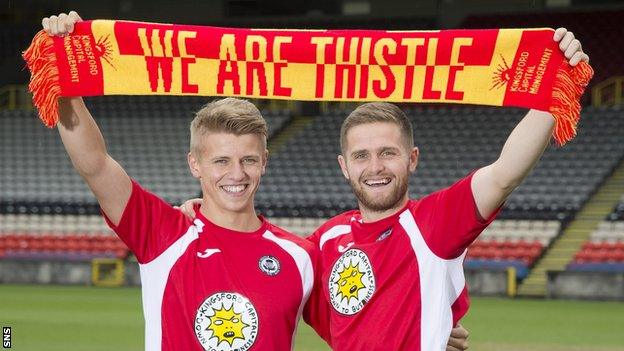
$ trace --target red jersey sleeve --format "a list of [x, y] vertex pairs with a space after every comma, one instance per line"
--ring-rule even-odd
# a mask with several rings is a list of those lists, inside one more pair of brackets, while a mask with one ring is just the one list
[[412, 212], [427, 244], [432, 251], [438, 256], [445, 259], [451, 259], [460, 256], [463, 252], [496, 217], [501, 210], [502, 204], [488, 219], [483, 219], [479, 214], [471, 187], [473, 173], [461, 179], [449, 187], [433, 193], [416, 202], [412, 208]]
[[192, 222], [166, 202], [154, 194], [142, 188], [136, 181], [132, 179], [132, 192], [118, 225], [113, 224], [103, 211], [102, 213], [109, 227], [113, 230], [135, 255], [140, 263], [147, 263], [157, 257], [187, 231]]

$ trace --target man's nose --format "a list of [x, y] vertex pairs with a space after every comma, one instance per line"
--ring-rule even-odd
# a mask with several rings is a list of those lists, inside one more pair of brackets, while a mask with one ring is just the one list
[[370, 171], [373, 173], [378, 173], [382, 172], [385, 168], [385, 166], [382, 160], [375, 156], [374, 155], [371, 159], [370, 164]]
[[230, 171], [230, 175], [233, 181], [234, 180], [239, 181], [245, 179], [246, 175], [243, 165], [237, 162], [238, 163], [234, 163]]

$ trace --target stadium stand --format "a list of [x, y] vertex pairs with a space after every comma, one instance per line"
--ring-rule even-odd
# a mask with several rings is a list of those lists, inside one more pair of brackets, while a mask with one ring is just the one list
[[106, 225], [102, 217], [97, 215], [52, 215], [6, 214], [1, 217], [2, 225], [0, 229], [0, 258], [12, 259], [66, 260], [89, 260], [93, 258], [126, 258], [129, 252], [128, 248], [112, 232]]
[[529, 269], [559, 234], [561, 226], [560, 222], [555, 220], [546, 221], [540, 220], [497, 220], [492, 223], [469, 248], [467, 253], [465, 267], [469, 269], [484, 269], [503, 270], [510, 266], [516, 268], [516, 275], [520, 280], [527, 276]]
[[[0, 115], [0, 156], [3, 161], [0, 170], [0, 214], [0, 247], [0, 257], [15, 259], [82, 260], [98, 257], [126, 258], [128, 249], [108, 228], [98, 214], [99, 209], [90, 191], [74, 170], [64, 150], [57, 132], [45, 128], [38, 120], [35, 111], [2, 111]], [[171, 203], [177, 203], [196, 196], [200, 193], [199, 185], [190, 175], [186, 159], [188, 150], [189, 124], [193, 112], [199, 110], [209, 99], [190, 97], [121, 97], [87, 98], [87, 103], [106, 137], [110, 151], [141, 184], [157, 193]], [[280, 130], [291, 118], [289, 111], [262, 111], [268, 122], [270, 136]]]
[[[60, 252], [69, 257], [86, 257], [91, 254], [124, 257], [120, 244], [97, 214], [98, 209], [90, 192], [73, 170], [54, 131], [46, 130], [29, 111], [4, 111], [0, 120], [2, 156], [6, 166], [0, 168], [1, 208], [0, 251], [12, 257], [23, 257], [34, 251], [42, 258]], [[558, 234], [563, 222], [580, 207], [624, 155], [624, 146], [619, 143], [624, 122], [619, 108], [586, 108], [577, 140], [562, 148], [550, 147], [540, 165], [508, 201], [501, 220], [496, 221], [469, 250], [467, 268], [502, 269], [512, 265], [521, 279]], [[179, 203], [200, 193], [197, 184], [188, 174], [185, 156], [187, 151], [188, 123], [192, 115], [206, 100], [192, 97], [109, 97], [88, 99], [88, 105], [102, 127], [111, 152], [140, 182], [172, 203]], [[336, 162], [340, 124], [349, 111], [341, 109], [330, 109], [289, 140], [270, 158], [268, 170], [257, 196], [257, 209], [278, 224], [298, 234], [309, 234], [325, 219], [356, 205]], [[448, 185], [478, 167], [495, 160], [506, 137], [523, 113], [519, 110], [482, 107], [409, 107], [405, 109], [415, 125], [415, 139], [421, 150], [421, 158], [417, 174], [411, 180], [412, 197], [419, 197]], [[269, 122], [271, 136], [281, 129], [293, 118], [287, 111], [262, 111]], [[113, 238], [104, 251], [93, 251], [105, 237]], [[67, 238], [68, 246], [59, 248], [55, 243], [60, 237]], [[85, 242], [78, 247], [74, 243], [81, 240]]]
[[592, 271], [615, 272], [624, 272], [624, 195], [620, 202], [609, 215], [606, 220], [602, 221], [595, 230], [591, 233], [590, 238], [575, 255], [572, 263], [568, 264], [567, 269], [573, 271]]
[[[586, 108], [577, 139], [563, 148], [550, 147], [533, 173], [514, 193], [507, 202], [503, 217], [519, 219], [565, 220], [580, 207], [594, 190], [619, 162], [624, 154], [624, 146], [619, 142], [624, 125], [619, 108]], [[283, 146], [282, 150], [271, 157], [267, 174], [257, 196], [258, 208], [269, 217], [330, 217], [341, 211], [355, 207], [354, 198], [337, 165], [335, 157], [339, 152], [339, 136], [340, 124], [348, 112], [344, 110], [332, 110], [319, 117]], [[411, 196], [416, 198], [446, 186], [475, 169], [495, 160], [506, 137], [523, 114], [521, 110], [480, 107], [408, 107], [407, 112], [415, 127], [415, 140], [422, 153], [416, 175], [410, 179]]]
[[[109, 152], [141, 183], [172, 203], [178, 203], [186, 199], [197, 196], [199, 189], [197, 182], [190, 176], [186, 159], [188, 150], [189, 126], [193, 111], [197, 111], [208, 99], [201, 98], [140, 97], [115, 97], [111, 98], [92, 98], [87, 101], [108, 142]], [[34, 111], [3, 111], [0, 120], [0, 142], [3, 165], [0, 169], [0, 180], [2, 212], [25, 213], [97, 213], [97, 208], [91, 193], [70, 164], [56, 131], [46, 129], [37, 119]], [[272, 112], [265, 111], [270, 133], [275, 133], [291, 118], [287, 111]]]
[[[97, 214], [99, 210], [91, 193], [70, 165], [56, 132], [47, 130], [37, 120], [34, 111], [0, 111], [0, 257], [80, 260], [95, 257], [127, 257], [128, 250], [112, 233]], [[585, 108], [577, 139], [564, 148], [549, 148], [539, 166], [507, 202], [500, 220], [495, 221], [468, 250], [466, 268], [504, 269], [514, 266], [522, 279], [560, 233], [561, 229], [624, 157], [624, 146], [621, 142], [624, 121], [620, 108]], [[87, 103], [107, 138], [110, 151], [139, 182], [173, 204], [198, 195], [199, 187], [187, 170], [186, 159], [189, 120], [208, 99], [199, 97], [117, 96], [88, 98]], [[271, 158], [267, 173], [257, 195], [257, 209], [277, 224], [302, 235], [311, 233], [324, 219], [356, 206], [353, 196], [337, 165], [339, 126], [349, 110], [330, 109], [279, 148]], [[415, 139], [422, 152], [417, 174], [410, 180], [411, 196], [417, 198], [443, 187], [496, 158], [505, 138], [523, 114], [522, 110], [480, 107], [405, 106], [406, 111], [415, 126]], [[612, 58], [623, 56], [622, 46], [612, 45], [620, 35], [617, 31], [624, 11], [577, 12], [527, 14], [470, 16], [461, 24], [462, 28], [474, 28], [566, 26], [580, 36], [594, 39], [583, 44], [597, 70], [593, 83], [624, 73], [623, 66]], [[353, 28], [424, 29], [437, 27], [436, 18], [408, 16], [387, 18], [323, 16], [315, 17], [241, 19], [210, 23], [214, 25], [267, 28]], [[624, 199], [605, 222], [601, 224], [567, 268], [573, 270], [624, 270]], [[14, 67], [34, 31], [31, 27], [5, 26], [0, 33], [0, 63]], [[293, 116], [287, 111], [263, 110], [272, 137], [292, 121]]]
[[[99, 215], [60, 215], [5, 214], [0, 216], [3, 225], [0, 229], [0, 257], [14, 259], [57, 259], [78, 260], [105, 257], [125, 258], [128, 254], [127, 248], [110, 230]], [[519, 278], [523, 278], [536, 259], [558, 234], [561, 224], [557, 221], [496, 220], [469, 249], [467, 257], [466, 268], [475, 268], [503, 269], [510, 265], [516, 267]], [[324, 218], [308, 218], [286, 217], [271, 219], [273, 223], [299, 235], [308, 235], [324, 222]]]

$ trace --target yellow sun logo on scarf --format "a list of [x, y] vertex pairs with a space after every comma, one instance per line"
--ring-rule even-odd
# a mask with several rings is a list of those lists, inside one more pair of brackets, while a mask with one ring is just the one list
[[223, 308], [216, 310], [214, 316], [210, 317], [211, 322], [206, 329], [212, 331], [214, 336], [218, 338], [218, 343], [225, 341], [231, 346], [235, 339], [245, 339], [242, 330], [249, 325], [243, 322], [241, 317], [241, 313], [234, 312], [233, 306], [228, 309]]
[[357, 264], [352, 267], [351, 262], [343, 271], [339, 273], [340, 277], [336, 284], [338, 285], [338, 295], [342, 295], [342, 299], [347, 299], [347, 301], [351, 298], [358, 298], [358, 291], [366, 287], [365, 286], [362, 281], [363, 273], [359, 271], [359, 265]]

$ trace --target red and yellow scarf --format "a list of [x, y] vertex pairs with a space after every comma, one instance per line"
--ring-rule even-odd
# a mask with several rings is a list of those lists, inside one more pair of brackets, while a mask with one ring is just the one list
[[532, 29], [456, 30], [426, 31], [241, 29], [104, 20], [79, 22], [70, 36], [52, 37], [40, 31], [23, 55], [32, 74], [30, 85], [34, 101], [45, 124], [53, 127], [58, 120], [58, 96], [130, 95], [178, 95], [233, 96], [280, 99], [342, 101], [374, 101], [471, 104], [499, 106], [516, 106], [550, 111], [557, 120], [554, 137], [560, 145], [575, 137], [580, 110], [579, 100], [594, 71], [584, 61], [574, 68], [569, 66], [553, 39], [553, 30], [548, 28]]

